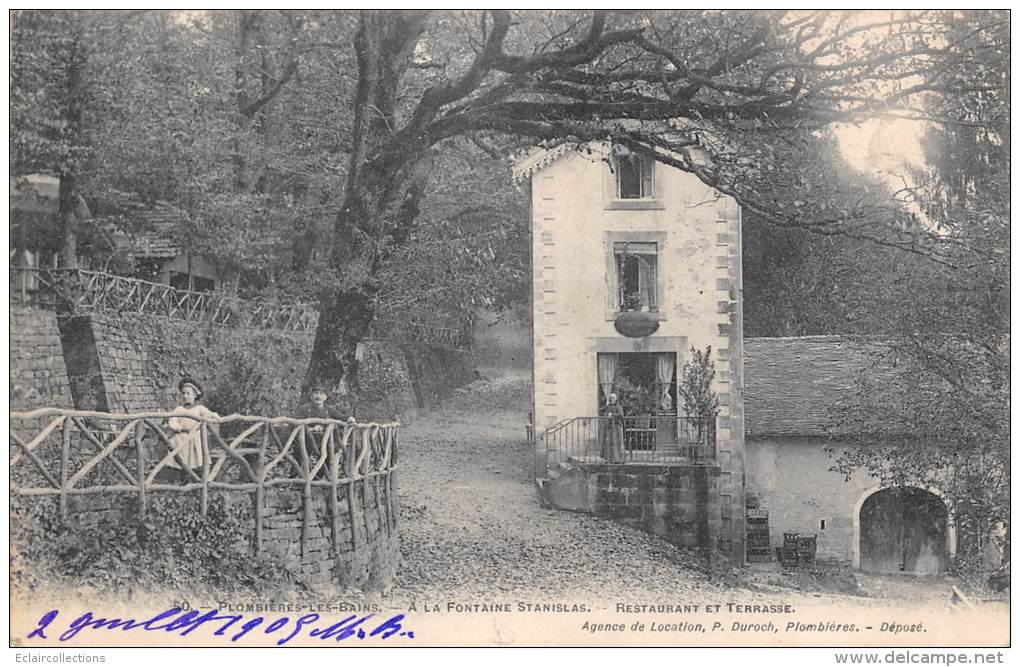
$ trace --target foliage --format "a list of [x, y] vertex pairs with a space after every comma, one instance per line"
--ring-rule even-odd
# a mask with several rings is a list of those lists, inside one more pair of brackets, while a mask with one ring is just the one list
[[94, 587], [101, 592], [121, 592], [126, 589], [141, 586], [167, 587], [179, 590], [196, 590], [208, 585], [222, 591], [240, 590], [263, 591], [296, 584], [286, 569], [270, 557], [254, 558], [251, 552], [251, 507], [249, 503], [230, 502], [222, 495], [211, 495], [207, 516], [200, 515], [197, 498], [173, 494], [150, 496], [148, 515], [144, 523], [137, 520], [137, 508], [132, 506], [66, 522], [60, 520], [55, 501], [25, 503], [15, 509], [17, 531], [13, 533], [12, 580], [28, 588], [44, 583]]
[[625, 377], [619, 377], [614, 383], [613, 389], [618, 395], [618, 399], [627, 416], [646, 415], [655, 415], [658, 405], [655, 393], [648, 388], [632, 382]]
[[258, 364], [258, 360], [241, 350], [234, 349], [229, 352], [225, 361], [222, 374], [216, 378], [216, 386], [204, 400], [209, 408], [220, 415], [235, 414], [253, 415], [270, 414], [264, 410], [276, 402], [263, 370]]
[[528, 203], [525, 193], [510, 186], [510, 170], [506, 160], [495, 160], [469, 141], [459, 139], [446, 142], [434, 158], [433, 174], [419, 217], [407, 243], [395, 249], [380, 271], [379, 311], [387, 317], [395, 316], [411, 321], [453, 325], [480, 309], [500, 311], [527, 301], [530, 276], [528, 237], [530, 226]]
[[927, 104], [933, 118], [958, 117], [967, 122], [932, 122], [925, 138], [926, 167], [902, 194], [919, 208], [929, 225], [940, 232], [933, 255], [945, 261], [888, 265], [886, 279], [875, 283], [869, 295], [888, 321], [887, 349], [873, 360], [876, 367], [895, 368], [898, 378], [879, 387], [869, 386], [865, 377], [838, 414], [839, 428], [861, 446], [838, 459], [837, 468], [848, 474], [863, 468], [890, 483], [933, 486], [943, 491], [961, 526], [961, 553], [971, 565], [976, 561], [973, 551], [1000, 527], [1008, 532], [1010, 524], [1009, 349], [1009, 205], [1008, 196], [1009, 128], [1008, 31], [997, 24], [995, 13], [976, 12], [962, 17], [946, 35], [947, 53], [973, 53], [973, 66], [990, 85], [961, 94], [933, 96]]
[[221, 415], [232, 414], [279, 415], [287, 414], [300, 403], [300, 378], [303, 364], [307, 358], [309, 342], [306, 334], [266, 330], [244, 329], [230, 329], [206, 323], [165, 320], [160, 317], [120, 321], [119, 325], [133, 329], [147, 363], [146, 374], [153, 379], [157, 389], [164, 391], [165, 409], [177, 403], [177, 382], [185, 375], [193, 377], [201, 383], [205, 391], [203, 403]]
[[636, 311], [641, 309], [641, 298], [639, 294], [635, 293], [631, 293], [624, 296], [623, 301], [623, 309], [629, 311]]
[[[384, 357], [383, 350], [366, 350], [365, 357], [361, 364], [361, 369], [363, 381], [360, 386], [360, 391], [357, 398], [361, 410], [357, 416], [362, 419], [369, 418], [364, 409], [370, 406], [383, 406], [395, 396], [402, 395], [410, 389], [411, 380], [408, 369], [395, 362], [394, 356], [388, 352]], [[394, 415], [388, 414], [379, 417], [387, 420]]]
[[[773, 226], [864, 240], [947, 261], [948, 247], [885, 193], [846, 182], [838, 170], [819, 168], [819, 148], [832, 124], [881, 117], [935, 118], [961, 128], [995, 91], [1008, 67], [987, 57], [1009, 24], [1003, 12], [899, 11], [885, 13], [723, 11], [370, 11], [18, 12], [12, 25], [12, 153], [16, 174], [42, 170], [61, 174], [67, 246], [77, 233], [68, 214], [75, 191], [91, 202], [122, 192], [147, 205], [165, 199], [185, 213], [174, 236], [188, 251], [210, 255], [238, 293], [318, 301], [324, 311], [305, 383], [357, 384], [356, 348], [379, 310], [448, 321], [464, 319], [478, 306], [499, 308], [526, 295], [525, 197], [505, 187], [507, 156], [528, 145], [612, 141], [694, 174]], [[834, 306], [832, 320], [857, 322], [854, 303]], [[826, 248], [822, 243], [802, 247], [849, 258], [855, 246]], [[925, 106], [932, 97], [972, 102]], [[819, 275], [819, 288], [842, 283]]]
[[715, 364], [711, 357], [711, 345], [704, 350], [700, 351], [692, 347], [690, 351], [690, 358], [685, 361], [680, 381], [677, 388], [679, 394], [683, 401], [684, 411], [686, 415], [703, 423], [713, 422], [719, 410], [719, 404], [718, 397], [712, 386], [715, 379]]
[[[878, 284], [889, 290], [899, 289], [888, 267], [905, 266], [903, 275], [922, 270], [927, 261], [919, 255], [844, 234], [820, 234], [808, 229], [780, 224], [752, 211], [745, 211], [742, 222], [743, 301], [744, 335], [756, 337], [793, 336], [831, 334], [873, 334], [888, 331], [896, 326], [881, 309], [874, 293]], [[831, 192], [828, 204], [849, 204], [863, 193], [892, 198], [891, 187], [873, 176], [860, 173], [844, 160], [833, 136], [815, 139], [816, 152], [806, 156], [817, 173], [831, 174], [836, 182], [844, 184], [842, 190]]]
[[398, 246], [411, 237], [431, 177], [434, 151], [448, 141], [466, 137], [491, 148], [513, 144], [515, 137], [576, 145], [608, 139], [697, 175], [703, 182], [733, 196], [747, 209], [775, 222], [831, 234], [844, 234], [918, 252], [918, 238], [927, 235], [884, 193], [843, 195], [847, 187], [835, 174], [818, 170], [811, 158], [816, 148], [815, 136], [832, 123], [886, 115], [919, 116], [925, 93], [987, 88], [987, 73], [970, 71], [970, 51], [947, 54], [933, 67], [942, 33], [957, 20], [955, 13], [893, 13], [889, 15], [756, 12], [408, 12], [361, 12], [354, 44], [359, 66], [351, 130], [352, 149], [343, 204], [336, 222], [331, 261], [336, 273], [335, 288], [323, 298], [324, 310], [308, 378], [337, 381], [358, 371], [353, 352], [374, 316], [380, 288], [378, 269]]

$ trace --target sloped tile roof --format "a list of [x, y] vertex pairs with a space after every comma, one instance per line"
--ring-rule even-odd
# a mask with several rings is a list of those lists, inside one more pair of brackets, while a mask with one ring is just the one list
[[[838, 336], [808, 336], [785, 338], [748, 338], [744, 340], [744, 367], [745, 433], [746, 437], [786, 436], [825, 436], [837, 406], [846, 399], [846, 394], [869, 364], [869, 356], [862, 344]], [[868, 370], [873, 378], [876, 371]]]

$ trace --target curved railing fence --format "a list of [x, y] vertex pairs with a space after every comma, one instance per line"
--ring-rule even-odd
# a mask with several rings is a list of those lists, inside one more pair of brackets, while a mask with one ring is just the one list
[[58, 498], [61, 515], [67, 516], [69, 499], [103, 493], [136, 498], [140, 515], [143, 519], [153, 493], [197, 494], [202, 514], [207, 513], [210, 491], [254, 494], [254, 548], [258, 554], [262, 549], [266, 492], [289, 487], [302, 495], [301, 553], [309, 538], [313, 489], [324, 489], [334, 546], [357, 544], [359, 537], [351, 517], [357, 507], [369, 506], [367, 502], [354, 501], [359, 488], [366, 495], [365, 483], [371, 481], [375, 496], [374, 506], [385, 534], [394, 533], [398, 508], [392, 473], [397, 467], [398, 424], [355, 424], [333, 420], [232, 415], [222, 417], [186, 419], [201, 446], [201, 464], [192, 470], [181, 463], [189, 443], [170, 429], [169, 419], [182, 416], [166, 412], [119, 414], [59, 409], [41, 409], [29, 412], [11, 412], [10, 475], [12, 496]]

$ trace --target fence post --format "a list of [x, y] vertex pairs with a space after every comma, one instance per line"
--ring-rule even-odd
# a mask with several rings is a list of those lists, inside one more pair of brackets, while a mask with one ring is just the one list
[[356, 426], [345, 426], [345, 430], [349, 433], [348, 446], [348, 450], [345, 459], [345, 475], [348, 479], [347, 486], [348, 512], [350, 519], [352, 546], [352, 550], [357, 544], [356, 519], [357, 511], [356, 513], [355, 474], [356, 472], [355, 465], [358, 454], [359, 431], [360, 427]]
[[267, 421], [263, 421], [263, 436], [256, 462], [255, 518], [255, 550], [256, 556], [262, 556], [263, 527], [264, 481], [265, 452], [268, 445], [270, 436], [269, 431], [270, 425]]
[[208, 424], [205, 420], [200, 423], [200, 439], [202, 455], [202, 474], [201, 503], [201, 514], [204, 519], [207, 515], [208, 505], [209, 467]]
[[147, 452], [143, 440], [144, 425], [142, 419], [135, 422], [134, 434], [136, 453], [136, 462], [137, 478], [139, 490], [139, 518], [144, 521], [147, 513], [147, 504], [145, 480], [145, 472], [147, 465]]
[[309, 526], [311, 519], [311, 480], [309, 460], [306, 442], [306, 429], [304, 424], [296, 426], [299, 430], [298, 435], [299, 450], [302, 468], [302, 474], [305, 479], [302, 495], [302, 520], [300, 540], [300, 545], [301, 555], [303, 559], [307, 550], [307, 543]]
[[369, 503], [368, 490], [370, 465], [372, 456], [371, 427], [363, 427], [361, 433], [362, 446], [363, 450], [360, 455], [362, 459], [362, 464], [359, 468], [358, 472], [361, 480], [361, 515], [364, 523], [366, 542], [370, 533], [368, 523], [368, 507]]
[[392, 430], [392, 442], [389, 460], [389, 468], [387, 476], [388, 501], [390, 504], [390, 511], [394, 530], [399, 522], [400, 511], [399, 504], [399, 500], [394, 490], [394, 482], [393, 475], [398, 464], [399, 450], [399, 439], [400, 429], [399, 425], [391, 426]]
[[60, 515], [62, 520], [66, 520], [68, 511], [67, 502], [67, 485], [69, 466], [71, 426], [72, 420], [65, 415], [63, 419], [62, 430], [61, 459], [60, 474], [60, 482], [61, 486], [60, 490], [59, 507]]
[[340, 525], [338, 491], [338, 463], [336, 457], [335, 444], [337, 439], [335, 426], [331, 424], [327, 428], [327, 432], [324, 436], [323, 443], [327, 448], [327, 473], [331, 484], [329, 488], [330, 494], [331, 534], [334, 550], [334, 556], [339, 557], [341, 549], [340, 544]]

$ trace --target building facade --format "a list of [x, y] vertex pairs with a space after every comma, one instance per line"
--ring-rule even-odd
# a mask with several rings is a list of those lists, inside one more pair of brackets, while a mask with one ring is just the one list
[[[535, 151], [517, 163], [515, 175], [531, 182], [532, 226], [534, 385], [535, 478], [548, 477], [562, 458], [542, 434], [575, 420], [603, 414], [609, 393], [617, 393], [624, 404], [631, 397], [651, 396], [655, 416], [684, 417], [676, 386], [693, 349], [709, 353], [716, 369], [713, 387], [719, 406], [714, 426], [713, 459], [718, 468], [718, 517], [712, 517], [722, 552], [743, 554], [744, 468], [742, 370], [740, 210], [734, 200], [704, 185], [695, 176], [615, 146], [589, 145], [580, 150], [570, 146]], [[658, 326], [648, 335], [621, 334], [618, 319], [629, 309]], [[636, 406], [623, 404], [624, 414], [637, 414]]]
[[945, 572], [957, 551], [957, 533], [952, 514], [938, 488], [890, 487], [862, 468], [848, 477], [834, 468], [841, 453], [853, 447], [843, 438], [835, 421], [838, 407], [861, 374], [866, 372], [875, 388], [894, 380], [896, 369], [870, 363], [876, 349], [836, 336], [809, 336], [786, 338], [746, 338], [744, 345], [746, 423], [746, 489], [750, 503], [767, 512], [772, 545], [782, 545], [785, 533], [816, 537], [818, 556], [832, 558], [854, 569], [891, 573], [936, 574]]

